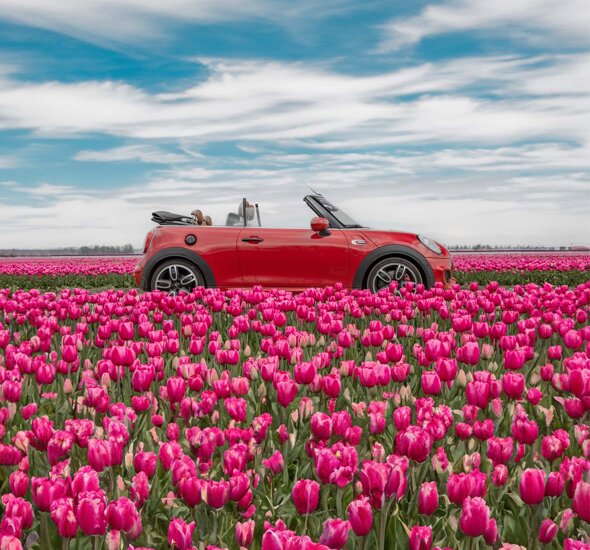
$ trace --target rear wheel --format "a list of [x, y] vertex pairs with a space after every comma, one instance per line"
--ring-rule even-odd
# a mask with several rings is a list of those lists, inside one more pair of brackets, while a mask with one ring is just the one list
[[182, 291], [189, 293], [196, 288], [200, 286], [205, 286], [205, 281], [202, 274], [196, 266], [187, 260], [181, 259], [177, 259], [167, 261], [157, 267], [151, 278], [150, 285], [150, 289], [165, 292], [172, 296], [176, 295]]
[[374, 293], [384, 288], [387, 288], [392, 281], [398, 281], [398, 288], [400, 288], [410, 281], [416, 284], [422, 283], [423, 279], [421, 273], [415, 264], [408, 260], [398, 257], [390, 257], [377, 262], [368, 273], [366, 286]]

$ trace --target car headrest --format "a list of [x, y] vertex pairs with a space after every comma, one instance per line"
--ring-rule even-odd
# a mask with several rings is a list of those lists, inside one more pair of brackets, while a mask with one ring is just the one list
[[[255, 207], [247, 201], [246, 206], [246, 212], [247, 220], [253, 220], [255, 215]], [[243, 203], [240, 203], [238, 211], [240, 217], [244, 218], [244, 214]]]

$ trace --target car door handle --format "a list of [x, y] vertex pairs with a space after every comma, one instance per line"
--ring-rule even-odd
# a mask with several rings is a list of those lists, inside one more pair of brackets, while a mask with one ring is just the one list
[[256, 236], [249, 236], [251, 237], [241, 238], [242, 242], [245, 242], [253, 244], [260, 243], [264, 241], [265, 240], [261, 238]]

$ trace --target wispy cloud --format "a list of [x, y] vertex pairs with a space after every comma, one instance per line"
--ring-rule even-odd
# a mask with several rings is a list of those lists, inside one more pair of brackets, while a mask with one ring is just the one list
[[168, 152], [158, 147], [147, 145], [131, 145], [103, 150], [86, 150], [78, 152], [74, 157], [74, 160], [94, 162], [118, 162], [139, 161], [144, 163], [161, 164], [173, 164], [187, 162], [192, 159], [189, 155]]
[[428, 37], [447, 33], [475, 31], [499, 31], [503, 37], [526, 39], [545, 46], [554, 47], [557, 39], [559, 46], [590, 46], [588, 3], [584, 0], [564, 0], [557, 4], [552, 0], [496, 0], [492, 2], [483, 2], [479, 0], [446, 0], [440, 4], [428, 5], [416, 16], [394, 18], [383, 27], [384, 35], [380, 48], [381, 51], [388, 51], [415, 44]]
[[12, 155], [0, 155], [0, 169], [8, 169], [18, 167], [21, 163], [20, 159], [16, 156]]

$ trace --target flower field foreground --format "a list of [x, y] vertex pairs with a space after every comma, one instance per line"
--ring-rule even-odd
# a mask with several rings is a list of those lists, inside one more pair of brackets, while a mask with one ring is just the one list
[[333, 287], [310, 290], [294, 296], [283, 292], [200, 290], [173, 298], [161, 293], [65, 291], [54, 293], [0, 291], [0, 376], [2, 400], [0, 411], [0, 472], [3, 512], [0, 528], [0, 548], [161, 548], [360, 549], [502, 548], [590, 549], [590, 328], [588, 324], [589, 282], [575, 288], [528, 285], [509, 290], [495, 284], [467, 289], [402, 289], [400, 294], [384, 290], [375, 295]]

